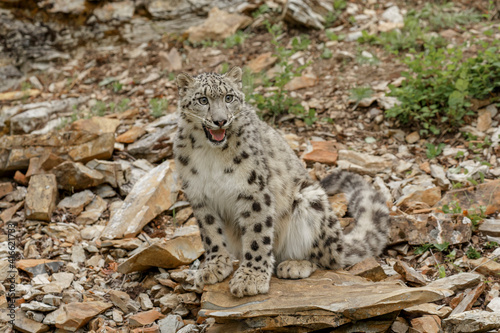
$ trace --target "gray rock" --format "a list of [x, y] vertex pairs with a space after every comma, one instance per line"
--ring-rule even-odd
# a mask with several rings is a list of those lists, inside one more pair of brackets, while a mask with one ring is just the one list
[[71, 196], [66, 197], [62, 200], [61, 200], [57, 206], [59, 208], [63, 208], [75, 215], [79, 215], [90, 202], [94, 199], [95, 195], [89, 190], [85, 190], [80, 192], [76, 193]]
[[381, 16], [383, 20], [388, 21], [394, 23], [404, 23], [404, 19], [402, 15], [398, 6], [392, 6], [385, 10]]
[[487, 306], [487, 310], [494, 312], [500, 313], [500, 297], [495, 297], [489, 302]]
[[449, 289], [455, 292], [461, 290], [474, 287], [479, 283], [484, 280], [484, 276], [480, 274], [476, 273], [461, 273], [454, 275], [440, 279], [434, 281], [428, 284], [428, 287], [436, 288]]
[[85, 0], [48, 0], [42, 1], [37, 3], [39, 7], [44, 8], [48, 8], [47, 11], [53, 13], [59, 13], [75, 15], [79, 15], [83, 13], [86, 9], [86, 5]]
[[85, 252], [82, 246], [78, 244], [72, 247], [72, 250], [71, 261], [76, 264], [85, 262], [86, 258]]
[[346, 36], [345, 41], [349, 41], [347, 42], [353, 41], [357, 41], [358, 39], [358, 38], [362, 37], [362, 32], [360, 31], [355, 31], [350, 33]]
[[21, 304], [21, 309], [25, 311], [33, 311], [46, 312], [50, 312], [56, 310], [57, 308], [56, 306], [52, 306], [41, 302], [35, 301], [33, 301], [29, 303], [25, 303]]
[[484, 332], [500, 328], [500, 312], [491, 312], [479, 310], [472, 310], [453, 315], [451, 315], [442, 322], [444, 333], [465, 333]]
[[120, 22], [129, 21], [133, 17], [135, 9], [135, 5], [133, 1], [124, 1], [107, 3], [103, 6], [95, 9], [93, 13], [99, 21], [103, 22], [116, 21]]
[[1, 66], [0, 69], [0, 92], [6, 91], [7, 90], [18, 84], [22, 80], [23, 74], [15, 66], [11, 65], [7, 65], [5, 66]]
[[150, 310], [153, 308], [153, 304], [150, 299], [148, 295], [144, 293], [140, 293], [138, 297], [139, 302], [141, 306], [142, 310]]
[[431, 174], [437, 181], [438, 186], [439, 186], [443, 189], [449, 189], [451, 186], [451, 182], [446, 178], [446, 174], [443, 167], [441, 165], [437, 165], [431, 164], [430, 166]]
[[177, 315], [168, 315], [167, 317], [158, 321], [160, 332], [161, 333], [175, 333], [184, 326], [184, 324], [181, 316]]

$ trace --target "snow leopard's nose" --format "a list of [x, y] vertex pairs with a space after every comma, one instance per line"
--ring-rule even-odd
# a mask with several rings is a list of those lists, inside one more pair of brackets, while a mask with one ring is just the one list
[[213, 120], [213, 123], [218, 126], [221, 127], [223, 127], [227, 122], [227, 120], [225, 119], [221, 120]]

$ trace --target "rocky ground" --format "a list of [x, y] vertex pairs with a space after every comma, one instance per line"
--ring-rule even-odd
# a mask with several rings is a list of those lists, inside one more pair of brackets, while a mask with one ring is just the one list
[[[0, 2], [0, 175], [0, 332], [254, 332], [263, 330], [286, 332], [497, 332], [500, 328], [500, 179], [500, 116], [497, 96], [474, 102], [462, 128], [436, 136], [422, 136], [417, 123], [405, 127], [383, 113], [399, 101], [388, 94], [390, 85], [400, 86], [406, 67], [401, 60], [407, 51], [389, 52], [386, 46], [360, 42], [363, 30], [372, 34], [404, 28], [404, 18], [412, 12], [425, 12], [425, 3], [358, 1], [223, 1], [168, 1], [13, 0]], [[285, 55], [291, 70], [298, 74], [284, 87], [303, 111], [284, 115], [262, 110], [262, 116], [280, 130], [316, 179], [322, 178], [334, 166], [359, 172], [386, 196], [392, 214], [389, 245], [381, 258], [372, 258], [340, 272], [320, 271], [304, 281], [286, 281], [272, 278], [270, 294], [237, 299], [228, 294], [227, 281], [200, 291], [193, 284], [193, 273], [203, 259], [203, 248], [191, 207], [184, 199], [172, 158], [172, 136], [177, 127], [175, 75], [180, 72], [224, 71], [234, 64], [245, 68], [245, 88], [252, 104], [260, 95], [270, 100], [276, 96], [268, 81], [278, 82], [283, 67], [279, 55]], [[489, 44], [500, 38], [499, 3], [484, 1], [457, 1], [445, 8], [445, 13], [475, 15], [478, 20], [454, 23], [425, 33], [422, 38], [440, 36], [449, 46], [480, 39]], [[330, 199], [347, 233], [350, 221], [344, 196], [338, 194]], [[282, 23], [281, 31], [270, 34], [265, 22]], [[422, 47], [424, 42], [417, 39], [415, 46]]]

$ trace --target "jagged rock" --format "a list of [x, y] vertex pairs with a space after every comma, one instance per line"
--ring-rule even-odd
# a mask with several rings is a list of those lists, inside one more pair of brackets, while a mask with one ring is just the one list
[[35, 130], [41, 128], [48, 122], [50, 113], [48, 108], [44, 107], [40, 107], [40, 108], [29, 110], [14, 116], [10, 119], [11, 123], [11, 135], [18, 134], [25, 134], [30, 133]]
[[109, 161], [96, 160], [92, 160], [86, 164], [86, 167], [97, 171], [104, 176], [104, 181], [109, 184], [116, 189], [120, 185], [125, 183], [125, 176], [123, 171], [122, 166], [119, 162]]
[[141, 139], [127, 146], [127, 149], [130, 154], [138, 158], [144, 158], [152, 163], [157, 162], [171, 155], [172, 153], [172, 137], [176, 130], [176, 125], [172, 125], [157, 129], [154, 132], [144, 135]]
[[479, 231], [483, 233], [484, 235], [488, 235], [496, 237], [500, 237], [500, 220], [498, 219], [485, 219], [481, 225], [479, 227]]
[[34, 333], [39, 333], [46, 332], [50, 330], [49, 326], [31, 319], [26, 316], [24, 311], [20, 310], [15, 312], [15, 316], [13, 328], [21, 332]]
[[119, 308], [126, 314], [133, 312], [137, 312], [138, 311], [140, 307], [138, 303], [130, 298], [130, 296], [126, 293], [122, 291], [116, 290], [111, 290], [110, 292], [109, 290], [110, 299], [113, 304]]
[[89, 226], [81, 230], [81, 235], [82, 239], [88, 240], [92, 240], [95, 239], [100, 236], [105, 227], [106, 226], [95, 225], [91, 225], [93, 226]]
[[51, 237], [59, 239], [63, 239], [70, 243], [74, 243], [77, 241], [81, 240], [80, 234], [78, 230], [74, 224], [65, 222], [67, 223], [52, 223], [42, 228], [42, 231]]
[[0, 215], [0, 219], [5, 223], [9, 222], [19, 209], [24, 206], [24, 200], [20, 202], [11, 207], [4, 210]]
[[28, 90], [20, 91], [13, 91], [0, 93], [0, 101], [9, 101], [18, 100], [29, 97], [35, 97], [40, 95], [41, 91], [37, 89], [26, 89]]
[[411, 203], [419, 202], [423, 203], [431, 207], [435, 205], [441, 198], [441, 189], [438, 187], [423, 188], [422, 186], [417, 185], [412, 188], [412, 192], [399, 198], [396, 203], [397, 206], [405, 208], [406, 207], [411, 207]]
[[83, 212], [77, 217], [75, 222], [80, 225], [92, 224], [98, 220], [101, 216], [103, 212], [107, 209], [107, 202], [97, 195], [93, 198], [92, 202], [87, 205], [84, 212]]
[[76, 193], [71, 196], [66, 197], [58, 203], [57, 207], [60, 208], [65, 209], [72, 214], [79, 215], [89, 203], [93, 200], [95, 196], [90, 190], [85, 190], [80, 192]]
[[71, 191], [76, 190], [81, 190], [97, 186], [105, 181], [105, 178], [103, 174], [95, 170], [89, 168], [82, 164], [69, 161], [60, 164], [51, 171], [57, 176], [57, 181], [60, 188]]
[[474, 267], [477, 272], [486, 276], [498, 276], [500, 273], [500, 263], [497, 262], [488, 258], [483, 258], [472, 260], [467, 260], [467, 263]]
[[[356, 321], [358, 325], [362, 325], [359, 321], [389, 313], [415, 305], [434, 301], [451, 295], [450, 291], [425, 287], [417, 288], [409, 288], [396, 283], [380, 282], [374, 283], [342, 272], [322, 271], [316, 271], [310, 278], [299, 280], [290, 280], [271, 278], [270, 290], [268, 294], [242, 298], [235, 298], [229, 291], [229, 279], [214, 285], [206, 286], [202, 299], [202, 306], [199, 316], [215, 318], [216, 323], [224, 322], [226, 326], [232, 324], [250, 329], [277, 330], [285, 326], [290, 330], [298, 327], [306, 328], [310, 331], [321, 328], [336, 327]], [[352, 331], [366, 331], [366, 327], [356, 327]], [[395, 317], [391, 317], [386, 330], [390, 327]]]
[[424, 316], [417, 318], [412, 319], [411, 322], [412, 327], [419, 332], [432, 333], [437, 333], [441, 332], [441, 321], [439, 317], [432, 315], [424, 315]]
[[57, 186], [56, 177], [50, 174], [44, 175], [35, 175], [31, 177], [26, 197], [25, 206], [26, 218], [37, 220], [50, 221], [53, 212], [55, 208], [58, 193]]
[[449, 205], [453, 202], [458, 202], [462, 210], [466, 210], [469, 212], [479, 212], [479, 206], [486, 206], [485, 215], [489, 215], [494, 213], [500, 209], [500, 179], [495, 180], [490, 181], [471, 187], [448, 191], [443, 197], [435, 206], [437, 207], [441, 207], [446, 204]]
[[383, 156], [375, 156], [363, 153], [361, 153], [349, 150], [338, 150], [338, 159], [337, 164], [340, 168], [352, 171], [358, 173], [363, 174], [367, 174], [371, 176], [375, 176], [378, 173], [390, 172], [396, 158], [393, 156], [388, 154]]
[[443, 329], [445, 333], [467, 333], [484, 332], [500, 328], [500, 313], [477, 310], [463, 312], [455, 315], [451, 315], [447, 318], [443, 320]]
[[398, 216], [391, 216], [391, 227], [389, 233], [389, 244], [396, 244], [402, 242], [407, 242], [411, 245], [419, 245], [427, 243], [436, 244], [442, 244], [447, 242], [451, 245], [467, 242], [471, 239], [471, 222], [469, 218], [461, 216], [456, 216], [449, 214], [431, 213], [433, 214], [425, 214]]
[[487, 310], [494, 312], [496, 312], [500, 313], [500, 297], [495, 297], [489, 302], [487, 306]]
[[129, 323], [130, 327], [140, 327], [148, 325], [154, 322], [159, 319], [162, 319], [166, 316], [155, 310], [148, 310], [150, 311], [140, 312], [129, 317]]
[[393, 23], [404, 23], [404, 19], [402, 15], [398, 6], [391, 6], [382, 13], [382, 19]]
[[453, 315], [466, 311], [471, 310], [474, 304], [481, 295], [485, 289], [486, 286], [485, 283], [481, 282], [473, 289], [466, 290], [464, 293], [464, 297], [463, 298], [460, 302], [453, 310], [451, 314], [452, 315]]
[[277, 57], [273, 56], [272, 52], [266, 52], [249, 61], [246, 66], [247, 67], [254, 73], [259, 73], [264, 70], [268, 69], [277, 61]]
[[285, 85], [285, 89], [292, 91], [298, 90], [309, 87], [312, 87], [316, 85], [318, 81], [318, 79], [315, 75], [311, 74], [304, 74], [304, 75], [292, 78], [292, 80]]
[[337, 145], [331, 141], [311, 141], [312, 151], [305, 153], [302, 157], [303, 160], [308, 163], [313, 163], [317, 162], [329, 165], [334, 165], [337, 159], [338, 155], [337, 151], [338, 151]]
[[57, 309], [57, 307], [55, 306], [48, 305], [44, 303], [36, 301], [32, 301], [29, 303], [25, 303], [21, 304], [21, 309], [24, 311], [34, 311], [45, 312], [49, 312], [53, 311]]
[[204, 251], [198, 227], [196, 226], [188, 226], [176, 230], [172, 239], [167, 240], [159, 239], [153, 239], [148, 246], [140, 250], [134, 255], [128, 259], [118, 267], [118, 271], [125, 274], [131, 272], [144, 270], [152, 267], [175, 268], [184, 264], [190, 264], [200, 256]]
[[125, 0], [125, 1], [107, 3], [100, 7], [95, 9], [93, 13], [99, 21], [104, 22], [108, 22], [113, 20], [118, 21], [126, 21], [130, 20], [133, 16], [135, 9], [135, 5], [133, 1], [129, 1]]
[[168, 53], [163, 51], [159, 52], [159, 55], [165, 69], [171, 71], [180, 71], [182, 68], [182, 59], [181, 55], [175, 47], [172, 47]]
[[45, 0], [37, 3], [40, 8], [48, 8], [47, 11], [53, 13], [59, 13], [77, 15], [82, 14], [86, 9], [85, 4], [85, 0]]
[[484, 280], [484, 276], [480, 274], [474, 273], [463, 272], [463, 273], [456, 274], [451, 276], [436, 280], [428, 284], [428, 287], [437, 288], [449, 289], [455, 292], [461, 290], [469, 288], [474, 287], [478, 284]]
[[99, 301], [90, 301], [81, 303], [75, 302], [64, 304], [57, 310], [48, 314], [42, 323], [49, 325], [54, 325], [58, 328], [73, 332], [84, 326], [86, 324], [94, 317], [112, 307], [112, 304]]
[[123, 133], [116, 138], [116, 141], [122, 143], [131, 143], [135, 142], [135, 141], [146, 133], [146, 130], [142, 127], [137, 126], [133, 126], [127, 131]]
[[153, 308], [153, 304], [150, 299], [148, 295], [145, 293], [140, 293], [138, 296], [139, 302], [141, 306], [142, 310], [150, 310]]
[[416, 286], [423, 286], [427, 284], [427, 282], [425, 278], [421, 274], [404, 262], [400, 260], [398, 260], [394, 265], [394, 270], [399, 273], [408, 284]]
[[3, 182], [5, 183], [0, 183], [0, 198], [1, 198], [10, 193], [14, 190], [12, 183], [8, 182]]
[[430, 166], [430, 172], [433, 178], [434, 177], [437, 181], [437, 185], [441, 187], [443, 189], [449, 189], [451, 186], [451, 182], [446, 178], [446, 174], [443, 167], [439, 165], [433, 165], [435, 164], [431, 165]]
[[16, 268], [27, 272], [30, 277], [33, 277], [42, 274], [46, 274], [49, 272], [57, 272], [64, 265], [63, 261], [56, 260], [40, 259], [24, 259], [16, 262]]
[[406, 141], [407, 142], [411, 144], [418, 142], [420, 140], [420, 136], [418, 132], [419, 131], [415, 131], [407, 135], [405, 139]]
[[309, 28], [324, 29], [325, 17], [327, 13], [335, 11], [330, 1], [320, 0], [290, 0], [286, 2], [285, 13], [285, 20], [295, 24], [299, 24]]
[[146, 224], [159, 214], [167, 209], [175, 202], [178, 192], [176, 178], [173, 174], [172, 165], [172, 161], [166, 161], [152, 170], [135, 184], [132, 190], [127, 196], [122, 206], [111, 218], [102, 234], [101, 238], [108, 239], [136, 236]]
[[476, 127], [478, 131], [484, 132], [488, 130], [491, 127], [492, 123], [492, 117], [490, 112], [482, 112], [479, 116], [477, 121], [477, 125]]
[[242, 29], [249, 25], [252, 20], [248, 17], [237, 14], [231, 14], [215, 7], [210, 10], [207, 20], [200, 25], [191, 27], [186, 31], [189, 41], [194, 43], [203, 41], [204, 40], [222, 40], [234, 34], [238, 29]]
[[166, 318], [159, 320], [158, 325], [159, 323], [160, 332], [163, 333], [176, 333], [180, 328], [184, 327], [184, 323], [182, 319], [179, 315], [175, 315], [169, 314]]
[[433, 315], [437, 316], [440, 318], [444, 318], [448, 316], [451, 312], [452, 308], [448, 306], [443, 306], [432, 303], [425, 303], [418, 305], [414, 306], [404, 309], [404, 313], [410, 316]]
[[360, 276], [372, 281], [380, 281], [388, 277], [387, 276], [380, 264], [376, 261], [374, 257], [369, 258], [364, 260], [356, 264], [347, 270], [353, 275]]

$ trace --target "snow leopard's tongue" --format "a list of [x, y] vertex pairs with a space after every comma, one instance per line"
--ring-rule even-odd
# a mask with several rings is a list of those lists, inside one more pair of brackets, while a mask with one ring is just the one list
[[215, 130], [209, 129], [210, 134], [211, 134], [213, 139], [216, 141], [222, 141], [224, 139], [225, 135], [225, 129], [221, 129]]

